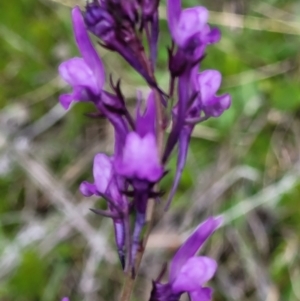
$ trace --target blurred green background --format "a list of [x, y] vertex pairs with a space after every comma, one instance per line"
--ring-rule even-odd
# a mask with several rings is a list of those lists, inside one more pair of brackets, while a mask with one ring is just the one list
[[[220, 118], [210, 120], [196, 127], [187, 164], [173, 207], [162, 219], [157, 220], [140, 273], [133, 300], [148, 300], [151, 284], [164, 262], [170, 258], [187, 233], [208, 215], [224, 213], [226, 225], [215, 234], [202, 252], [217, 259], [220, 264], [218, 272], [212, 283], [215, 291], [214, 300], [300, 301], [300, 81], [300, 2], [296, 0], [237, 0], [205, 1], [185, 0], [184, 6], [205, 4], [211, 11], [210, 23], [222, 29], [223, 37], [220, 43], [209, 47], [202, 68], [219, 69], [223, 75], [222, 92], [229, 92], [233, 98], [232, 108]], [[100, 151], [111, 152], [113, 139], [111, 127], [103, 120], [89, 119], [84, 115], [94, 109], [88, 104], [77, 105], [67, 112], [63, 111], [57, 101], [59, 94], [68, 89], [58, 77], [57, 66], [65, 59], [78, 55], [71, 28], [70, 8], [76, 1], [20, 0], [1, 2], [0, 19], [0, 223], [0, 301], [53, 301], [67, 295], [74, 301], [84, 300], [88, 301], [117, 300], [122, 284], [122, 273], [114, 249], [111, 222], [89, 213], [89, 207], [105, 205], [97, 199], [85, 199], [78, 192], [78, 184], [85, 179], [91, 180], [93, 155]], [[118, 56], [99, 49], [107, 69], [115, 78], [122, 77], [124, 92], [130, 102], [134, 97], [136, 88], [146, 89], [143, 82]], [[161, 46], [159, 54], [157, 77], [162, 87], [166, 87], [168, 82], [166, 68], [167, 48], [170, 44], [163, 6], [161, 16]], [[176, 161], [169, 162], [170, 172], [161, 187], [166, 190], [170, 187]]]

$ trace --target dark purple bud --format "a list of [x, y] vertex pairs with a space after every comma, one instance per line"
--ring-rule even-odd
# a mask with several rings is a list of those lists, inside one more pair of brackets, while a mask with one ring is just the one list
[[138, 1], [134, 0], [120, 0], [120, 4], [124, 15], [127, 16], [130, 21], [134, 24], [138, 22], [138, 12], [139, 6]]
[[158, 47], [159, 29], [159, 23], [158, 12], [156, 12], [152, 15], [152, 19], [150, 23], [151, 27], [151, 35], [149, 43], [150, 47], [150, 58], [152, 66], [153, 71], [155, 68], [157, 56]]
[[87, 5], [86, 12], [84, 17], [86, 26], [87, 26], [88, 30], [89, 30], [98, 37], [109, 46], [111, 42], [115, 37], [115, 29], [116, 25], [114, 20], [112, 16], [106, 11], [101, 7], [92, 3]]
[[184, 51], [183, 51], [179, 49], [177, 51], [174, 55], [173, 53], [173, 49], [168, 49], [169, 57], [169, 69], [171, 73], [171, 74], [174, 78], [179, 76], [182, 74], [183, 74], [187, 67], [188, 61], [187, 63], [186, 57]]
[[[104, 47], [117, 52], [137, 71], [141, 74], [150, 85], [155, 87], [157, 86], [147, 67], [147, 63], [144, 59], [144, 51], [142, 43], [137, 35], [136, 35], [134, 27], [119, 14], [118, 9], [120, 10], [119, 4], [115, 7], [108, 4], [108, 8], [101, 6], [97, 3], [88, 4], [86, 8], [85, 18], [85, 22], [88, 30], [102, 40]], [[155, 54], [152, 49], [153, 57]]]
[[159, 0], [142, 0], [143, 4], [142, 5], [142, 10], [143, 18], [146, 20], [151, 20], [153, 16], [153, 15], [157, 14], [158, 10]]
[[171, 284], [167, 283], [168, 284], [163, 284], [156, 282], [153, 281], [153, 285], [149, 301], [179, 301], [181, 296], [181, 294], [174, 294], [172, 291]]

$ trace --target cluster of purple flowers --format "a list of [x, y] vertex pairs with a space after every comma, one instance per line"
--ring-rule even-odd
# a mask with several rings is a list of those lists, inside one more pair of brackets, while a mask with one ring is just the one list
[[[115, 135], [114, 154], [110, 156], [100, 153], [95, 156], [93, 167], [93, 182], [83, 182], [80, 186], [81, 193], [88, 197], [94, 195], [101, 197], [107, 201], [107, 210], [92, 209], [95, 213], [112, 218], [114, 226], [117, 249], [123, 268], [127, 271], [133, 268], [136, 255], [140, 247], [141, 233], [144, 226], [147, 207], [149, 198], [158, 199], [162, 193], [157, 188], [157, 183], [167, 174], [166, 165], [176, 146], [177, 166], [174, 182], [166, 203], [167, 209], [176, 191], [186, 160], [190, 138], [195, 125], [211, 117], [219, 117], [230, 105], [231, 99], [228, 94], [216, 96], [221, 83], [221, 74], [215, 70], [207, 70], [199, 72], [199, 66], [205, 55], [206, 46], [217, 42], [221, 37], [218, 29], [213, 29], [207, 24], [208, 12], [204, 7], [181, 9], [181, 0], [167, 0], [167, 17], [173, 45], [168, 49], [169, 59], [170, 89], [166, 93], [160, 88], [155, 76], [159, 31], [159, 0], [95, 0], [87, 4], [85, 13], [78, 6], [73, 9], [72, 16], [75, 38], [82, 57], [65, 61], [59, 67], [60, 76], [73, 88], [71, 93], [59, 96], [63, 108], [68, 109], [73, 102], [92, 102], [97, 110], [97, 115], [106, 117], [113, 126]], [[195, 253], [220, 224], [220, 218], [210, 218], [198, 227], [176, 254], [171, 263], [169, 279], [168, 284], [161, 284], [159, 278], [154, 284], [150, 300], [165, 301], [179, 300], [180, 295], [184, 292], [188, 292], [193, 300], [210, 301], [211, 290], [201, 286], [213, 276], [217, 265], [214, 260], [206, 257], [196, 257]], [[120, 80], [114, 83], [110, 76], [111, 93], [105, 89], [106, 77], [104, 66], [89, 37], [88, 32], [96, 36], [102, 46], [121, 55], [146, 81], [151, 90], [145, 99], [138, 91], [135, 117], [130, 114], [121, 87]], [[166, 142], [163, 135], [170, 124], [171, 130]], [[171, 114], [167, 114], [168, 103], [173, 103]]]

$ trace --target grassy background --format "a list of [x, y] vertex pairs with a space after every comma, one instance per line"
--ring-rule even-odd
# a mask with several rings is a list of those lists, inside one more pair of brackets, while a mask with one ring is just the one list
[[[141, 271], [141, 276], [135, 290], [134, 300], [147, 300], [151, 286], [151, 279], [155, 278], [163, 263], [168, 260], [190, 230], [208, 215], [224, 213], [226, 225], [215, 234], [202, 252], [217, 259], [220, 264], [218, 272], [212, 284], [215, 289], [214, 300], [292, 301], [300, 299], [300, 160], [300, 87], [299, 83], [300, 15], [300, 2], [296, 0], [225, 0], [221, 1], [202, 1], [211, 11], [211, 23], [220, 27], [224, 36], [220, 43], [210, 47], [202, 67], [218, 69], [224, 74], [222, 91], [231, 92], [233, 99], [232, 108], [219, 119], [212, 119], [195, 129], [187, 164], [173, 207], [163, 218], [157, 221]], [[64, 1], [66, 5], [45, 0], [1, 1], [0, 20], [0, 187], [1, 194], [0, 211], [0, 301], [55, 301], [67, 294], [74, 301], [117, 300], [122, 284], [122, 275], [114, 249], [111, 223], [90, 213], [88, 208], [102, 205], [101, 201], [83, 198], [78, 192], [78, 184], [85, 179], [91, 179], [92, 156], [99, 151], [111, 152], [113, 139], [111, 127], [104, 121], [87, 119], [83, 114], [92, 111], [91, 105], [77, 105], [66, 114], [57, 103], [58, 96], [65, 87], [57, 76], [57, 66], [63, 60], [78, 54], [73, 38], [68, 6], [73, 1]], [[121, 59], [100, 49], [108, 73], [122, 77], [124, 91], [129, 100], [134, 97], [136, 87], [145, 88], [143, 82]], [[167, 85], [166, 61], [167, 55], [165, 47], [170, 44], [163, 8], [161, 15], [161, 47], [158, 64], [158, 80], [163, 87]], [[169, 166], [171, 171], [162, 184], [165, 190], [170, 186], [176, 161], [170, 161]], [[183, 5], [196, 5], [200, 1], [186, 0]]]

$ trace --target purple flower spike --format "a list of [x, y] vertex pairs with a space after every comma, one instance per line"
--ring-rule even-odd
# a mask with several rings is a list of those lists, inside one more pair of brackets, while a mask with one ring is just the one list
[[72, 16], [75, 39], [82, 56], [82, 58], [73, 58], [62, 63], [59, 67], [59, 71], [60, 75], [67, 83], [73, 87], [73, 92], [70, 94], [65, 94], [61, 95], [59, 100], [64, 108], [68, 109], [70, 105], [73, 101], [98, 101], [105, 82], [105, 76], [104, 67], [102, 62], [94, 48], [87, 33], [82, 15], [79, 7], [75, 7], [72, 11]]
[[68, 297], [64, 297], [61, 301], [69, 301], [69, 298]]
[[202, 104], [202, 108], [206, 116], [210, 117], [216, 117], [220, 116], [223, 112], [229, 108], [231, 104], [231, 97], [228, 93], [220, 96], [215, 95], [221, 84], [222, 77], [220, 73], [216, 70], [207, 70], [197, 75], [197, 89], [200, 93], [199, 100]]
[[205, 283], [213, 277], [216, 271], [217, 267], [216, 261], [208, 257], [202, 256], [196, 256], [196, 254], [205, 242], [222, 223], [222, 217], [209, 217], [206, 221], [199, 225], [195, 231], [190, 236], [187, 240], [176, 253], [171, 262], [169, 276], [169, 280], [167, 284], [162, 284], [158, 282], [154, 282], [154, 286], [151, 295], [150, 301], [179, 301], [181, 294], [186, 292], [189, 294], [192, 301], [207, 301], [211, 300], [212, 291], [210, 288], [204, 287]]

